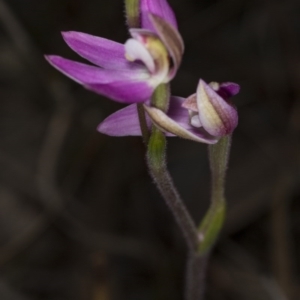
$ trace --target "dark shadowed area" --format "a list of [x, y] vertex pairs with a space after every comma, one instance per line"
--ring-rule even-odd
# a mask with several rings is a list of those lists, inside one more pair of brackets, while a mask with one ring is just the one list
[[[123, 106], [88, 91], [59, 73], [45, 61], [42, 54], [56, 54], [83, 62], [63, 41], [60, 32], [71, 30], [85, 32], [124, 43], [128, 37], [122, 0], [0, 0], [0, 260], [0, 300], [183, 300], [186, 248], [182, 235], [149, 176], [145, 164], [145, 149], [140, 137], [113, 138], [98, 133], [95, 128], [107, 116]], [[195, 92], [200, 77], [207, 81], [234, 81], [241, 85], [241, 93], [233, 99], [239, 111], [239, 125], [234, 134], [227, 185], [228, 214], [225, 226], [208, 265], [206, 300], [298, 300], [300, 291], [300, 185], [299, 166], [300, 96], [300, 0], [169, 0], [177, 16], [180, 30], [186, 45], [183, 63], [172, 85], [173, 94], [185, 97]], [[201, 220], [209, 204], [210, 183], [206, 145], [170, 137], [168, 144], [168, 165], [180, 192], [197, 223]]]

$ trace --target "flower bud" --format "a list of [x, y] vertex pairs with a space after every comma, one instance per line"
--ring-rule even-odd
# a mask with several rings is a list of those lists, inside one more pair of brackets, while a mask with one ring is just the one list
[[214, 136], [220, 137], [226, 135], [231, 134], [236, 127], [238, 123], [238, 117], [236, 108], [231, 104], [220, 96], [211, 86], [207, 84], [202, 80], [200, 80], [197, 91], [197, 99], [198, 113], [200, 122], [204, 128], [207, 132]]
[[[197, 93], [186, 99], [182, 106], [188, 109], [192, 112], [197, 112], [199, 120], [197, 122], [211, 135], [217, 137], [221, 137], [232, 133], [238, 123], [238, 117], [236, 108], [228, 101], [229, 96], [236, 94], [239, 90], [239, 86], [232, 83], [219, 84], [214, 82], [210, 84], [205, 83], [204, 81], [200, 79], [197, 90]], [[197, 123], [194, 119], [193, 123]]]

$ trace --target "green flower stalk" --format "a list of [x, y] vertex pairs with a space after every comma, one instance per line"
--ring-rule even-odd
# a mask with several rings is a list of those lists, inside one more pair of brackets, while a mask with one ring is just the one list
[[125, 3], [125, 13], [127, 21], [127, 24], [129, 28], [139, 28], [140, 26], [140, 5], [139, 7], [140, 0], [126, 0]]
[[217, 144], [209, 146], [209, 153], [210, 167], [212, 176], [211, 199], [211, 204], [209, 209], [199, 227], [199, 236], [201, 241], [198, 248], [198, 254], [205, 254], [211, 249], [215, 242], [222, 227], [225, 218], [226, 208], [225, 193], [224, 195], [225, 187], [225, 181], [226, 173], [228, 162], [231, 143], [231, 135], [221, 138]]
[[210, 252], [216, 241], [223, 226], [226, 212], [225, 189], [225, 181], [231, 143], [231, 135], [228, 135], [221, 138], [217, 144], [209, 145], [209, 157], [211, 173], [211, 178], [212, 182], [211, 187], [211, 204], [205, 216], [198, 227], [198, 233], [199, 241], [196, 251], [191, 253], [190, 254], [187, 272], [187, 289], [186, 300], [198, 300], [203, 299], [204, 289], [205, 284], [204, 284], [206, 268]]
[[[196, 226], [184, 204], [177, 190], [174, 185], [171, 177], [167, 169], [166, 162], [166, 138], [163, 132], [153, 124], [152, 132], [148, 146], [147, 155], [147, 160], [150, 173], [160, 192], [174, 216], [186, 239], [187, 244], [189, 247], [190, 251], [195, 251], [199, 242], [197, 230]], [[170, 96], [169, 95], [169, 89], [168, 85], [160, 85], [152, 96], [152, 106], [163, 111], [168, 110]]]

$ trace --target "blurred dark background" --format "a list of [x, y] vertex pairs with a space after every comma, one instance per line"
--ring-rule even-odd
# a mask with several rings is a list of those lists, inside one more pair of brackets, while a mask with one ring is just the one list
[[[133, 137], [113, 138], [97, 133], [95, 126], [107, 116], [122, 106], [86, 90], [51, 68], [43, 58], [43, 54], [57, 54], [81, 61], [63, 42], [59, 31], [77, 30], [125, 43], [128, 35], [124, 20], [123, 0], [0, 0], [0, 283], [0, 300], [122, 300], [183, 299], [183, 292], [186, 249], [181, 233], [147, 173], [144, 156], [145, 152], [141, 139]], [[227, 184], [228, 215], [225, 227], [208, 265], [206, 300], [273, 300], [299, 299], [300, 229], [299, 149], [300, 111], [300, 0], [169, 0], [177, 16], [181, 33], [185, 41], [186, 49], [182, 66], [172, 85], [174, 95], [187, 96], [194, 93], [199, 77], [207, 81], [234, 81], [242, 85], [241, 93], [233, 99], [239, 110], [240, 123], [234, 134]], [[199, 223], [209, 204], [209, 175], [206, 145], [173, 138], [168, 142], [168, 162], [171, 173], [194, 219]]]

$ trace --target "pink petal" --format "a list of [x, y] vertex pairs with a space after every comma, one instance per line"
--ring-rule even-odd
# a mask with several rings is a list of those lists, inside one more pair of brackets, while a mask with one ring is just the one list
[[[99, 124], [97, 130], [102, 133], [111, 136], [142, 136], [141, 132], [138, 113], [136, 104], [132, 104], [112, 114]], [[152, 122], [146, 112], [145, 115], [149, 130], [150, 130]], [[167, 133], [167, 136], [173, 136], [175, 135]], [[145, 101], [149, 106], [150, 101]]]
[[[132, 104], [114, 113], [109, 116], [101, 123], [99, 125], [97, 129], [101, 133], [112, 136], [141, 136], [141, 132], [138, 114], [137, 108], [137, 104]], [[150, 129], [151, 122], [148, 116], [146, 115], [147, 121]]]
[[107, 69], [120, 69], [139, 68], [139, 64], [130, 62], [127, 61], [125, 57], [125, 50], [124, 45], [107, 39], [83, 33], [79, 32], [63, 32], [62, 34], [64, 39], [70, 48], [84, 58], [97, 65]]
[[131, 61], [139, 60], [143, 62], [147, 67], [152, 74], [155, 70], [155, 63], [153, 58], [149, 52], [146, 48], [142, 43], [135, 39], [128, 39], [125, 44], [125, 48], [128, 61], [129, 60], [133, 60]]
[[46, 59], [57, 69], [67, 76], [91, 90], [121, 103], [130, 103], [143, 102], [147, 100], [151, 97], [154, 88], [148, 83], [149, 75], [147, 72], [142, 72], [139, 70], [107, 70], [72, 61], [58, 56], [46, 56]]
[[115, 70], [107, 70], [97, 67], [77, 62], [57, 56], [51, 55], [45, 57], [51, 65], [68, 77], [81, 84], [104, 83], [113, 81], [120, 80], [120, 78], [124, 78], [128, 77], [130, 78], [134, 77], [135, 73], [130, 70], [117, 71]]
[[155, 31], [153, 27], [152, 22], [149, 20], [148, 15], [150, 13], [154, 14], [162, 18], [167, 22], [177, 29], [177, 23], [174, 12], [173, 11], [170, 6], [166, 0], [140, 0], [141, 20], [142, 28], [152, 30], [150, 31]]
[[145, 80], [143, 81], [139, 81], [128, 78], [124, 78], [123, 80], [113, 82], [105, 84], [87, 84], [85, 87], [88, 89], [105, 96], [111, 99], [121, 103], [128, 103], [126, 104], [144, 102], [151, 98], [152, 93], [154, 88]]

